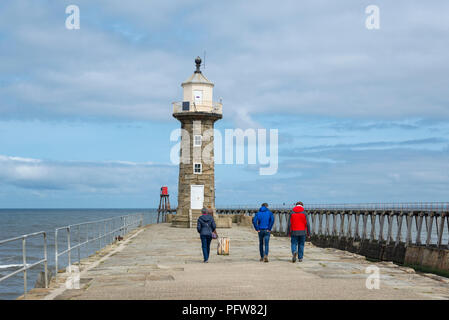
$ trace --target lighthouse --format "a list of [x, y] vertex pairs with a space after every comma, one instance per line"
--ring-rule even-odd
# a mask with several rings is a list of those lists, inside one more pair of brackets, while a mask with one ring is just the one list
[[216, 218], [215, 202], [214, 157], [214, 138], [213, 131], [215, 122], [222, 118], [222, 103], [212, 101], [214, 84], [205, 77], [201, 70], [201, 58], [197, 57], [195, 61], [196, 69], [192, 75], [185, 81], [181, 85], [183, 89], [183, 101], [173, 103], [173, 117], [181, 122], [181, 134], [178, 191], [178, 204], [177, 211], [172, 223], [173, 227], [192, 227], [201, 213], [203, 207], [211, 209]]

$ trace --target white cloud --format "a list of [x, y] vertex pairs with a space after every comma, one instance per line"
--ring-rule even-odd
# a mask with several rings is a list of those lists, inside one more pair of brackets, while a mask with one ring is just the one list
[[381, 6], [382, 29], [376, 32], [364, 29], [364, 4], [359, 1], [333, 2], [329, 1], [285, 1], [276, 5], [267, 0], [252, 2], [231, 1], [223, 2], [139, 1], [129, 0], [125, 5], [120, 1], [79, 1], [82, 22], [80, 31], [72, 32], [64, 29], [64, 3], [42, 5], [30, 0], [3, 2], [0, 14], [0, 27], [4, 35], [0, 41], [0, 68], [2, 75], [0, 116], [18, 118], [157, 119], [170, 120], [170, 102], [181, 99], [180, 83], [193, 71], [193, 57], [207, 49], [207, 76], [216, 82], [216, 98], [223, 96], [226, 117], [234, 119], [243, 126], [257, 125], [252, 117], [258, 114], [307, 114], [327, 116], [375, 118], [437, 117], [447, 119], [449, 115], [448, 64], [446, 54], [449, 48], [446, 40], [449, 23], [445, 16], [449, 9], [448, 1], [435, 1], [431, 3], [389, 2]]
[[42, 161], [38, 159], [27, 158], [19, 157], [12, 157], [8, 156], [0, 155], [0, 161], [4, 162], [9, 161], [13, 161], [27, 163], [38, 163]]
[[176, 181], [177, 167], [172, 165], [145, 163], [140, 163], [125, 161], [87, 162], [63, 161], [47, 161], [35, 159], [25, 159], [14, 157], [0, 156], [0, 184], [31, 190], [37, 192], [65, 190], [70, 190], [80, 194], [94, 192], [116, 194], [140, 194], [151, 188], [155, 190], [169, 181]]

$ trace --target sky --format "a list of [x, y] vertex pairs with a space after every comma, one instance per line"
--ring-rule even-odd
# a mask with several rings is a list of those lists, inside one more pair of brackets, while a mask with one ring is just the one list
[[[408, 202], [449, 201], [449, 41], [449, 3], [445, 0], [424, 1], [410, 0], [280, 1], [229, 1], [77, 0], [65, 1], [35, 0], [1, 0], [0, 5], [0, 208], [152, 208], [158, 206], [160, 186], [168, 185], [172, 204], [177, 205], [178, 166], [170, 161], [170, 152], [176, 142], [170, 141], [170, 134], [181, 125], [172, 116], [171, 102], [182, 100], [181, 83], [193, 73], [195, 56], [206, 57], [202, 72], [215, 84], [214, 100], [223, 99], [223, 119], [215, 124], [222, 133], [227, 129], [277, 129], [279, 134], [278, 171], [273, 175], [259, 175], [259, 165], [216, 164], [216, 206], [293, 203], [300, 200], [309, 203]], [[70, 30], [65, 27], [67, 5], [77, 5], [80, 10], [80, 30]], [[368, 30], [365, 25], [368, 5], [379, 6], [380, 29]]]

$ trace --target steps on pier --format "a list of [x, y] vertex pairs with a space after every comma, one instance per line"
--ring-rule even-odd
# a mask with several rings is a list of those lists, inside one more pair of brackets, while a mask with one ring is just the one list
[[192, 228], [196, 227], [196, 225], [198, 218], [202, 215], [201, 210], [202, 209], [192, 209], [189, 213], [189, 215], [176, 215], [173, 220], [172, 222], [172, 226], [175, 227], [188, 228]]
[[[196, 228], [198, 218], [202, 215], [201, 210], [202, 209], [191, 209], [188, 215], [183, 214], [177, 215], [176, 214], [172, 221], [172, 226], [174, 227], [189, 228]], [[216, 220], [216, 223], [218, 223], [218, 216], [214, 216]], [[222, 226], [225, 227], [231, 227], [227, 225], [230, 223], [227, 223]]]
[[196, 223], [198, 219], [202, 214], [200, 209], [192, 209], [191, 211], [192, 221], [196, 227]]
[[185, 215], [175, 215], [172, 221], [172, 227], [187, 228], [188, 228], [190, 224], [189, 225], [190, 221], [189, 216]]

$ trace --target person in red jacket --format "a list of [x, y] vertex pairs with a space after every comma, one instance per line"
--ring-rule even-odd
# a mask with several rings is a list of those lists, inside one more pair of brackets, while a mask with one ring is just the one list
[[288, 225], [288, 231], [291, 236], [292, 263], [296, 262], [297, 256], [299, 262], [302, 262], [304, 251], [304, 247], [306, 236], [310, 236], [310, 231], [309, 221], [302, 202], [297, 202], [290, 215]]

